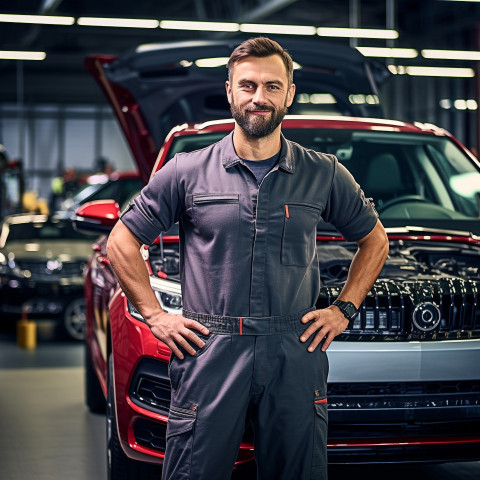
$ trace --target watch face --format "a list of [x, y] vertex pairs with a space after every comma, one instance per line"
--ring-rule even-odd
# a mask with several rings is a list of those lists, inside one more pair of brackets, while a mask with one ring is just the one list
[[352, 303], [348, 302], [347, 302], [345, 306], [345, 309], [347, 313], [350, 318], [351, 319], [355, 318], [355, 317], [357, 314], [358, 313], [356, 308]]

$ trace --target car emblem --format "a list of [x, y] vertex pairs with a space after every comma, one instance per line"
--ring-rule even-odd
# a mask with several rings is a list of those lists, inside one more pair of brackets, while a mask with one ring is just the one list
[[413, 313], [413, 322], [416, 328], [421, 331], [425, 332], [429, 332], [434, 330], [439, 324], [441, 320], [441, 313], [438, 307], [434, 303], [428, 302], [423, 302], [417, 305]]

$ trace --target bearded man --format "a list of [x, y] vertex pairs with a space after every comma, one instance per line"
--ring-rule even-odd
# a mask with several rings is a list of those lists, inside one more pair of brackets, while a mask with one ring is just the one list
[[[242, 42], [229, 58], [226, 92], [236, 124], [233, 132], [217, 143], [196, 152], [176, 154], [153, 178], [124, 213], [109, 237], [107, 252], [123, 290], [157, 337], [172, 349], [169, 369], [172, 391], [163, 479], [229, 480], [247, 420], [253, 424], [257, 480], [323, 480], [327, 478], [327, 387], [328, 361], [326, 351], [333, 339], [347, 327], [351, 312], [357, 310], [379, 273], [388, 252], [387, 236], [375, 212], [350, 174], [333, 156], [311, 151], [283, 138], [280, 124], [294, 98], [293, 63], [289, 54], [277, 43], [262, 36]], [[160, 233], [179, 221], [183, 315], [164, 313], [151, 289], [140, 251], [141, 244], [151, 244]], [[316, 247], [316, 224], [322, 219], [336, 226], [345, 238], [358, 243], [358, 250], [350, 266], [348, 280], [334, 305], [318, 311], [315, 306], [320, 284]]]

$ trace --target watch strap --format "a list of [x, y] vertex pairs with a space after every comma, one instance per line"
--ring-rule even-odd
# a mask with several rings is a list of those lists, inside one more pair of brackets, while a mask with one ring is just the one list
[[358, 314], [358, 310], [355, 305], [351, 302], [347, 302], [337, 299], [331, 304], [337, 306], [346, 318], [350, 321], [354, 320], [355, 318]]

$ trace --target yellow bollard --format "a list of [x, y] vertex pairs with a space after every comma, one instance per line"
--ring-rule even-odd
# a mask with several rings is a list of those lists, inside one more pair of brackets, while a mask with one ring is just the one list
[[28, 320], [27, 316], [27, 312], [22, 310], [22, 316], [21, 320], [17, 322], [17, 343], [19, 347], [29, 349], [35, 349], [37, 344], [37, 326], [35, 322]]

